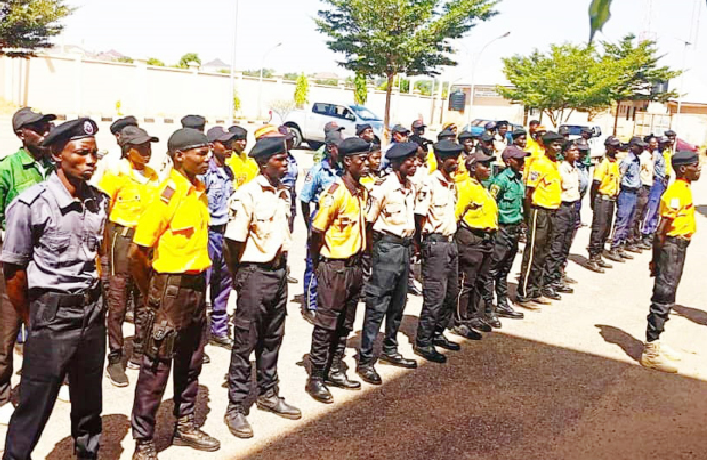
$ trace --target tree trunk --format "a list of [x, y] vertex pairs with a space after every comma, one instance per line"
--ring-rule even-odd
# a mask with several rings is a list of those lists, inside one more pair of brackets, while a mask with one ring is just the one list
[[618, 100], [617, 102], [615, 118], [613, 130], [613, 136], [616, 136], [617, 134], [617, 130], [619, 113], [619, 109], [621, 101], [622, 100]]
[[391, 72], [386, 75], [387, 79], [386, 90], [384, 121], [383, 135], [384, 139], [382, 139], [383, 144], [386, 145], [390, 142], [390, 113], [392, 92], [393, 86], [393, 82], [395, 74]]

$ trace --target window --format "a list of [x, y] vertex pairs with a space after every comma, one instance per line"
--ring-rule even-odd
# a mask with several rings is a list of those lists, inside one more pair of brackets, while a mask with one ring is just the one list
[[330, 110], [334, 110], [336, 109], [329, 104], [321, 103], [316, 103], [314, 104], [313, 105], [312, 112], [317, 114], [328, 115], [330, 114]]

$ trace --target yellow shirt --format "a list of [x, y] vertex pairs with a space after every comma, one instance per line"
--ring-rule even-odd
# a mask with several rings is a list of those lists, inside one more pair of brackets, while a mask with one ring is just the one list
[[169, 176], [157, 189], [157, 196], [143, 213], [137, 225], [133, 241], [138, 245], [153, 249], [152, 266], [156, 272], [177, 274], [189, 272], [202, 272], [212, 265], [208, 253], [208, 225], [209, 221], [208, 200], [204, 184], [197, 180], [194, 184], [178, 171], [171, 170]]
[[422, 233], [426, 235], [438, 233], [447, 236], [453, 235], [457, 229], [457, 223], [455, 214], [456, 198], [456, 186], [454, 181], [447, 181], [439, 170], [437, 170], [425, 180], [417, 194], [415, 213], [426, 217]]
[[455, 183], [459, 184], [466, 181], [470, 177], [465, 165], [465, 162], [467, 154], [463, 152], [458, 156], [458, 165], [457, 169], [454, 174]]
[[491, 230], [498, 228], [498, 207], [496, 201], [489, 192], [474, 178], [471, 177], [457, 187], [458, 195], [455, 214], [457, 219], [462, 221], [466, 226], [474, 229]]
[[430, 151], [427, 153], [426, 164], [428, 168], [428, 173], [431, 174], [436, 170], [437, 170], [437, 163], [435, 155], [433, 151]]
[[159, 184], [157, 173], [152, 169], [146, 166], [142, 174], [131, 167], [127, 159], [123, 159], [116, 170], [107, 170], [101, 179], [98, 187], [110, 196], [110, 221], [133, 229], [137, 224], [142, 214], [152, 201], [156, 194], [156, 189]]
[[676, 179], [676, 181], [667, 188], [661, 199], [659, 210], [659, 215], [663, 218], [672, 220], [666, 231], [666, 235], [671, 236], [681, 236], [689, 239], [696, 231], [695, 211], [692, 199], [692, 194], [689, 182], [684, 179]]
[[593, 179], [600, 182], [598, 193], [602, 195], [607, 195], [613, 197], [617, 196], [619, 191], [620, 177], [619, 163], [618, 160], [611, 160], [608, 158], [604, 158], [600, 164], [595, 169]]
[[324, 243], [321, 249], [321, 256], [332, 259], [346, 259], [366, 249], [366, 210], [368, 190], [362, 185], [354, 196], [340, 178], [320, 197], [319, 208], [312, 222], [312, 228], [325, 235]]
[[562, 181], [557, 162], [551, 160], [545, 155], [532, 162], [529, 168], [527, 187], [534, 189], [531, 198], [531, 204], [539, 206], [546, 209], [557, 209], [561, 206], [562, 185]]
[[234, 182], [234, 190], [244, 185], [254, 179], [259, 173], [259, 169], [257, 163], [244, 152], [238, 154], [234, 152], [227, 163], [234, 175], [233, 184]]
[[366, 216], [369, 223], [373, 223], [373, 231], [387, 233], [402, 237], [408, 237], [414, 235], [416, 229], [415, 224], [414, 212], [416, 192], [416, 187], [409, 177], [406, 184], [401, 184], [397, 174], [392, 173], [387, 176], [378, 180], [370, 194], [370, 205]]
[[673, 151], [674, 150], [666, 148], [663, 153], [663, 154], [665, 161], [665, 166], [666, 178], [670, 179], [674, 173], [672, 165], [672, 161]]
[[525, 151], [531, 154], [525, 159], [523, 173], [523, 180], [527, 185], [528, 172], [532, 163], [540, 158], [545, 156], [545, 152], [544, 148], [539, 145], [536, 141], [529, 137], [528, 136], [528, 140]]

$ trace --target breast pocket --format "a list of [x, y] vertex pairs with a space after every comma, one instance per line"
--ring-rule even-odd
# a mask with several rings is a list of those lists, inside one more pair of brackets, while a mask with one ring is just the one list
[[48, 263], [51, 267], [58, 267], [75, 262], [77, 254], [75, 245], [72, 240], [72, 234], [64, 232], [56, 232], [47, 234], [40, 238], [38, 251], [40, 258]]
[[256, 209], [253, 215], [253, 224], [256, 234], [265, 237], [269, 236], [272, 232], [274, 219], [277, 207], [273, 206], [259, 205]]
[[385, 214], [391, 224], [396, 225], [404, 225], [406, 222], [406, 208], [404, 202], [389, 202], [385, 208]]
[[173, 244], [178, 249], [185, 249], [194, 235], [195, 231], [194, 225], [199, 216], [184, 212], [178, 212], [172, 221], [170, 232], [173, 238]]

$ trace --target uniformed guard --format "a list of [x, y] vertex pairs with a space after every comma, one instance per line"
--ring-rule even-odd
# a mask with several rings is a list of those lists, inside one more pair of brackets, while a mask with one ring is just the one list
[[258, 173], [258, 167], [254, 160], [248, 156], [246, 149], [247, 145], [247, 130], [239, 126], [233, 126], [229, 128], [229, 132], [235, 135], [232, 141], [232, 155], [227, 163], [231, 170], [234, 176], [234, 189], [241, 187], [255, 178]]
[[553, 229], [553, 216], [561, 204], [561, 178], [556, 160], [557, 154], [561, 152], [563, 137], [549, 130], [543, 137], [543, 144], [545, 148], [545, 154], [532, 162], [528, 176], [526, 190], [527, 207], [529, 208], [527, 243], [524, 249], [521, 267], [520, 280], [518, 286], [516, 300], [520, 305], [533, 308], [538, 306], [532, 304], [550, 304], [549, 299], [545, 295], [544, 275]]
[[674, 130], [667, 130], [664, 132], [664, 136], [667, 137], [667, 142], [665, 147], [663, 151], [666, 167], [666, 176], [670, 182], [675, 179], [675, 174], [672, 168], [672, 164], [671, 160], [676, 148], [677, 135]]
[[[360, 179], [360, 183], [367, 188], [370, 193], [375, 183], [380, 178], [380, 172], [379, 168], [382, 158], [381, 144], [369, 144], [369, 151], [366, 157], [366, 167]], [[371, 253], [368, 250], [366, 254]]]
[[547, 132], [546, 128], [538, 124], [535, 129], [535, 137], [532, 136], [528, 139], [525, 151], [531, 154], [526, 158], [523, 171], [524, 175], [524, 183], [527, 183], [528, 173], [530, 168], [535, 160], [544, 156], [545, 156], [545, 147], [543, 143], [543, 137]]
[[493, 181], [489, 191], [496, 201], [498, 206], [498, 217], [499, 229], [494, 240], [489, 271], [489, 279], [494, 285], [496, 297], [496, 312], [498, 316], [515, 319], [523, 319], [524, 313], [516, 312], [508, 301], [508, 292], [507, 278], [512, 268], [514, 260], [518, 251], [524, 212], [524, 186], [522, 180], [522, 171], [525, 157], [529, 155], [515, 145], [507, 147], [502, 156], [507, 166]]
[[669, 186], [661, 199], [660, 208], [660, 222], [653, 245], [653, 256], [650, 264], [651, 276], [655, 276], [646, 336], [646, 340], [640, 362], [643, 366], [666, 372], [678, 372], [673, 362], [681, 358], [659, 340], [670, 312], [675, 303], [677, 288], [682, 276], [686, 253], [692, 237], [696, 231], [695, 208], [692, 198], [691, 183], [699, 179], [701, 172], [698, 153], [689, 152], [677, 152], [671, 158], [673, 169], [676, 175], [676, 181]]
[[456, 141], [457, 137], [456, 133], [450, 129], [442, 129], [438, 134], [438, 142], [440, 142], [444, 140]]
[[[22, 146], [18, 151], [3, 158], [0, 162], [0, 223], [4, 232], [6, 225], [6, 209], [16, 196], [27, 188], [43, 181], [54, 169], [48, 148], [41, 145], [50, 130], [51, 122], [57, 118], [52, 114], [42, 114], [25, 107], [14, 113], [12, 122], [14, 134], [22, 141]], [[0, 276], [0, 351], [0, 424], [7, 425], [15, 407], [10, 402], [13, 367], [14, 345], [21, 328], [22, 321], [7, 296], [5, 288], [4, 278]], [[0, 238], [0, 251], [2, 247], [2, 238]]]
[[590, 204], [593, 211], [592, 227], [588, 249], [589, 260], [586, 267], [597, 273], [604, 273], [604, 268], [611, 268], [611, 265], [603, 261], [602, 257], [606, 242], [610, 234], [616, 200], [619, 190], [620, 174], [618, 161], [616, 157], [620, 143], [618, 138], [611, 136], [605, 140], [606, 156], [595, 169], [590, 194]]
[[[654, 170], [654, 176], [653, 185], [650, 190], [648, 204], [641, 230], [643, 247], [648, 249], [652, 248], [652, 244], [653, 236], [657, 228], [658, 220], [658, 212], [660, 199], [665, 191], [670, 177], [664, 156], [666, 148], [668, 142], [668, 138], [663, 136], [659, 140], [659, 150], [653, 152]], [[669, 170], [672, 171], [672, 165]]]
[[370, 124], [366, 123], [358, 124], [355, 126], [356, 131], [356, 135], [367, 142], [373, 143], [376, 137], [373, 129]]
[[135, 398], [132, 413], [132, 429], [136, 444], [133, 460], [153, 460], [157, 458], [153, 437], [158, 409], [166, 387], [171, 367], [174, 361], [174, 414], [176, 421], [173, 437], [173, 444], [211, 452], [220, 449], [220, 442], [197, 428], [194, 414], [207, 335], [206, 302], [206, 271], [211, 265], [208, 252], [209, 209], [205, 186], [197, 177], [207, 172], [210, 149], [207, 137], [199, 131], [191, 128], [183, 128], [174, 132], [168, 140], [168, 152], [174, 164], [169, 176], [157, 189], [157, 196], [143, 213], [137, 225], [129, 254], [133, 274], [142, 294], [147, 300], [146, 304], [149, 318], [145, 326], [144, 355], [135, 390]]
[[[294, 147], [294, 136], [288, 127], [281, 125], [278, 129], [280, 135], [284, 136], [287, 149], [288, 159], [288, 164], [287, 173], [282, 180], [283, 184], [287, 187], [290, 194], [290, 215], [288, 219], [288, 226], [291, 234], [294, 233], [294, 225], [297, 214], [297, 199], [296, 186], [299, 173], [297, 160], [292, 152]], [[296, 278], [292, 276], [289, 264], [287, 270], [287, 282], [294, 285], [298, 282]]]
[[120, 132], [126, 127], [130, 126], [137, 127], [139, 122], [133, 115], [129, 115], [112, 122], [109, 128], [112, 135], [116, 138], [117, 146], [111, 147], [107, 153], [98, 159], [96, 171], [89, 182], [91, 185], [98, 186], [104, 174], [108, 171], [114, 171], [118, 166], [122, 157], [122, 149], [120, 146]]
[[541, 123], [537, 120], [531, 120], [528, 125], [528, 132], [527, 143], [525, 151], [531, 153], [538, 148], [538, 144], [536, 139], [537, 137], [537, 130]]
[[637, 199], [634, 219], [627, 238], [626, 250], [632, 252], [639, 253], [646, 249], [651, 249], [653, 246], [643, 243], [642, 232], [642, 228], [650, 197], [650, 193], [653, 186], [655, 174], [654, 154], [659, 154], [658, 149], [658, 140], [656, 136], [648, 135], [642, 140], [647, 144], [643, 151], [639, 156], [640, 164], [640, 172], [641, 186], [637, 195]]
[[280, 182], [287, 172], [287, 153], [283, 137], [266, 137], [257, 141], [249, 155], [258, 163], [261, 173], [255, 179], [235, 192], [230, 202], [231, 216], [225, 233], [229, 266], [234, 276], [234, 287], [238, 293], [236, 310], [234, 316], [234, 339], [229, 372], [229, 405], [224, 419], [234, 437], [247, 438], [253, 437], [253, 430], [247, 419], [252, 366], [249, 357], [255, 350], [257, 371], [257, 408], [294, 420], [301, 418], [301, 411], [285, 402], [279, 394], [277, 365], [280, 347], [284, 336], [288, 289], [286, 276], [287, 254], [291, 244], [291, 236], [287, 223], [290, 206], [288, 189]]
[[565, 143], [566, 142], [570, 140], [570, 128], [567, 126], [561, 126], [558, 129], [557, 133], [564, 138]]
[[84, 118], [66, 122], [52, 130], [41, 144], [49, 148], [57, 169], [45, 182], [35, 185], [20, 193], [6, 211], [6, 235], [2, 255], [8, 296], [19, 315], [30, 328], [25, 346], [20, 385], [20, 402], [11, 419], [7, 433], [3, 458], [7, 460], [26, 460], [30, 458], [51, 413], [64, 376], [68, 373], [71, 398], [71, 434], [77, 459], [97, 459], [101, 434], [102, 388], [101, 384], [105, 351], [105, 332], [99, 257], [104, 249], [103, 244], [108, 213], [108, 197], [87, 183], [95, 170], [97, 159], [95, 135], [98, 129], [93, 120]]
[[415, 211], [417, 230], [422, 257], [423, 295], [423, 305], [418, 324], [415, 343], [415, 353], [429, 361], [439, 363], [447, 362], [446, 356], [438, 352], [435, 347], [459, 351], [460, 346], [446, 338], [443, 333], [449, 322], [456, 303], [459, 290], [458, 283], [458, 251], [454, 238], [457, 228], [455, 213], [457, 191], [454, 179], [458, 159], [463, 149], [462, 145], [449, 141], [443, 141], [433, 146], [439, 168], [424, 180], [417, 196]]
[[497, 123], [494, 121], [489, 121], [491, 122], [487, 122], [484, 126], [485, 130], [485, 134], [489, 134], [493, 139], [497, 133]]
[[366, 310], [362, 332], [361, 346], [357, 371], [363, 380], [374, 385], [380, 385], [383, 381], [374, 368], [375, 359], [373, 350], [377, 335], [384, 318], [386, 323], [382, 354], [379, 358], [385, 363], [413, 369], [418, 366], [414, 359], [405, 358], [399, 353], [397, 336], [407, 299], [410, 252], [415, 232], [414, 208], [415, 204], [416, 190], [410, 179], [416, 173], [415, 156], [418, 146], [413, 143], [396, 143], [388, 152], [388, 157], [392, 164], [393, 173], [386, 177], [378, 180], [371, 194], [370, 207], [366, 218], [374, 233], [371, 257], [371, 274], [366, 290]]
[[518, 147], [521, 151], [525, 151], [528, 143], [528, 135], [527, 131], [521, 128], [513, 130], [511, 134], [514, 146]]
[[344, 175], [333, 184], [322, 194], [318, 211], [312, 222], [312, 259], [319, 280], [318, 307], [313, 331], [310, 355], [311, 371], [305, 390], [316, 400], [326, 403], [333, 403], [333, 398], [326, 385], [349, 389], [360, 389], [361, 383], [348, 378], [343, 360], [346, 347], [346, 339], [352, 330], [362, 286], [362, 256], [367, 248], [366, 223], [367, 189], [359, 183], [361, 176], [366, 173], [366, 158], [369, 152], [369, 144], [363, 139], [353, 137], [345, 140], [340, 145], [339, 152], [344, 168]]
[[413, 134], [409, 139], [409, 142], [413, 142], [419, 145], [423, 146], [432, 144], [432, 141], [424, 137], [426, 127], [427, 127], [421, 119], [418, 119], [413, 122], [411, 126]]
[[120, 162], [114, 169], [106, 171], [98, 186], [105, 193], [110, 197], [110, 208], [108, 228], [110, 239], [110, 252], [106, 253], [103, 278], [107, 279], [108, 313], [107, 321], [109, 350], [107, 371], [109, 379], [114, 386], [125, 387], [129, 384], [125, 372], [123, 324], [125, 320], [129, 297], [133, 298], [135, 331], [133, 342], [133, 352], [129, 362], [132, 369], [139, 369], [142, 361], [143, 329], [146, 312], [129, 268], [128, 251], [134, 235], [135, 228], [143, 213], [152, 201], [159, 183], [157, 172], [147, 166], [152, 154], [151, 144], [158, 142], [158, 138], [150, 135], [143, 129], [129, 125], [122, 130], [119, 140], [123, 157]]
[[508, 122], [504, 120], [496, 122], [497, 133], [494, 138], [494, 145], [495, 151], [498, 156], [498, 160], [500, 160], [502, 154], [508, 144], [508, 139], [506, 138], [506, 134], [508, 130]]
[[[489, 280], [489, 271], [495, 234], [498, 228], [498, 207], [494, 199], [481, 182], [489, 179], [491, 163], [494, 157], [481, 152], [476, 152], [467, 158], [466, 165], [471, 177], [464, 183], [458, 185], [458, 197], [455, 214], [459, 223], [456, 235], [456, 242], [459, 249], [459, 276], [458, 281], [460, 292], [458, 297], [453, 332], [464, 337], [474, 340], [482, 339], [480, 332], [490, 332], [493, 326], [501, 327], [493, 306]], [[482, 309], [482, 300], [485, 304]]]

